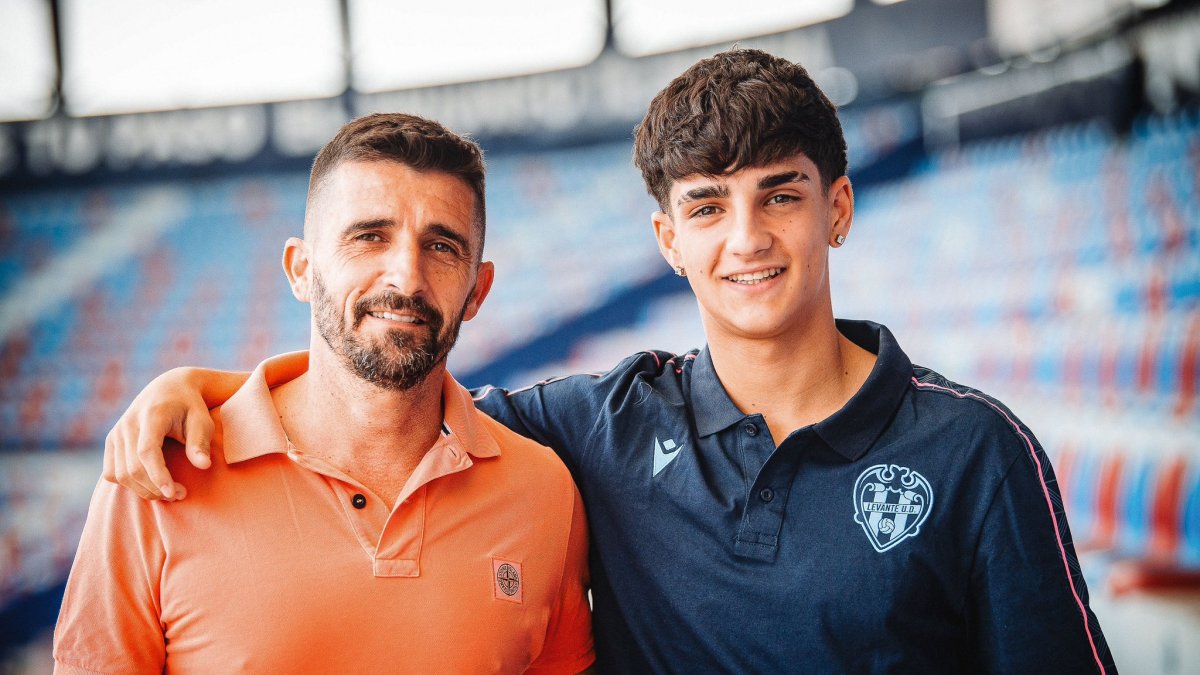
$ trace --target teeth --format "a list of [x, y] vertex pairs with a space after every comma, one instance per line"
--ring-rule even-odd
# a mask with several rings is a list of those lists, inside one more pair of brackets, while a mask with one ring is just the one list
[[767, 270], [746, 274], [738, 274], [730, 275], [725, 279], [742, 284], [753, 285], [774, 277], [783, 272], [782, 268], [772, 268]]
[[375, 317], [395, 321], [409, 323], [419, 323], [419, 321], [416, 317], [399, 315], [389, 312], [370, 312], [371, 315]]

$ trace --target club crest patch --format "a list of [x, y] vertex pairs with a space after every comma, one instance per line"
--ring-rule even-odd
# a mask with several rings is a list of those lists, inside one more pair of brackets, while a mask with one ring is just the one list
[[861, 525], [874, 549], [878, 552], [888, 551], [905, 539], [917, 535], [930, 513], [933, 503], [933, 493], [929, 483], [921, 474], [909, 468], [891, 464], [878, 464], [864, 471], [857, 479], [854, 488], [855, 521]]

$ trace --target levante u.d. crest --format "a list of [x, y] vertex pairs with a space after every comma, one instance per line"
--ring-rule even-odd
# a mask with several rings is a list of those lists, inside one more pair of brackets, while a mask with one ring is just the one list
[[891, 549], [906, 539], [917, 535], [930, 513], [933, 503], [933, 493], [929, 483], [921, 474], [909, 468], [893, 464], [879, 464], [869, 468], [858, 477], [854, 486], [855, 521], [860, 524], [875, 550], [881, 552]]

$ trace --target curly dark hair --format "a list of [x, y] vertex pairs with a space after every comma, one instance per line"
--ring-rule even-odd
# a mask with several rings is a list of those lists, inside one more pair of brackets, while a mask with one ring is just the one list
[[474, 141], [454, 133], [439, 123], [422, 117], [400, 113], [383, 113], [363, 116], [349, 122], [320, 150], [314, 160], [310, 175], [308, 194], [310, 201], [328, 174], [343, 161], [393, 161], [419, 171], [438, 171], [460, 179], [469, 186], [475, 196], [474, 212], [476, 229], [480, 239], [479, 254], [481, 255], [485, 231], [485, 165], [482, 150]]
[[671, 183], [689, 175], [726, 175], [744, 167], [764, 166], [802, 152], [817, 165], [824, 190], [847, 171], [846, 143], [835, 108], [802, 66], [759, 50], [734, 48], [699, 61], [671, 82], [655, 96], [644, 119], [634, 129], [634, 162], [641, 172], [647, 189], [663, 211], [669, 213], [668, 200]]

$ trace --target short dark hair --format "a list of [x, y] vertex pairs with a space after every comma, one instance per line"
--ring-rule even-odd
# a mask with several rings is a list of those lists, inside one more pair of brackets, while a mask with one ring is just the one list
[[846, 144], [835, 108], [802, 66], [759, 50], [733, 48], [700, 61], [672, 81], [655, 96], [644, 119], [634, 129], [634, 163], [641, 171], [647, 190], [667, 213], [670, 188], [673, 182], [692, 174], [724, 175], [746, 167], [764, 166], [802, 152], [817, 165], [824, 190], [847, 171]]
[[480, 244], [477, 259], [482, 253], [486, 225], [485, 208], [485, 165], [482, 151], [478, 144], [466, 137], [454, 133], [439, 123], [422, 117], [400, 113], [382, 113], [363, 116], [349, 122], [318, 152], [311, 169], [307, 199], [312, 198], [330, 172], [343, 161], [393, 161], [419, 171], [438, 171], [460, 179], [469, 186], [475, 197], [474, 216]]

